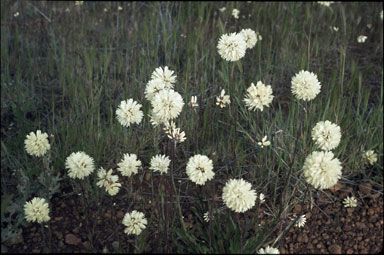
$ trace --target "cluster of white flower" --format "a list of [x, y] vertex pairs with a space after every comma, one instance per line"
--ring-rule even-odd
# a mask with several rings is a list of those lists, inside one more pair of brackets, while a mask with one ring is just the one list
[[270, 141], [266, 140], [268, 139], [267, 136], [264, 136], [262, 139], [262, 141], [258, 142], [258, 145], [262, 148], [264, 148], [264, 146], [268, 146], [270, 145]]
[[240, 12], [238, 9], [234, 8], [232, 11], [232, 15], [235, 19], [239, 19], [239, 16], [237, 16], [241, 13]]
[[134, 210], [130, 213], [126, 213], [123, 219], [122, 224], [126, 226], [124, 232], [129, 235], [131, 234], [138, 235], [145, 229], [147, 224], [147, 220], [145, 217], [144, 213]]
[[211, 159], [204, 155], [199, 155], [199, 154], [190, 158], [187, 164], [186, 171], [186, 173], [191, 180], [193, 182], [199, 185], [204, 185], [206, 181], [210, 180], [214, 177], [215, 173], [213, 171], [213, 164]]
[[103, 168], [101, 167], [98, 171], [97, 176], [98, 174], [98, 182], [95, 184], [100, 187], [105, 187], [106, 191], [112, 196], [117, 194], [121, 186], [121, 185], [122, 184], [118, 183], [118, 179], [119, 179], [117, 175], [112, 175], [113, 170], [111, 168], [108, 172]]
[[324, 6], [328, 7], [335, 2], [333, 1], [318, 1], [317, 3]]
[[353, 196], [349, 197], [346, 197], [343, 201], [344, 207], [349, 207], [354, 208], [352, 207], [357, 207], [357, 201], [355, 197]]
[[357, 37], [357, 42], [360, 43], [364, 43], [366, 41], [367, 37], [368, 36], [361, 35]]
[[221, 107], [219, 108], [223, 108], [227, 105], [225, 104], [229, 104], [231, 103], [230, 98], [230, 96], [229, 95], [225, 95], [225, 91], [223, 88], [221, 91], [220, 97], [219, 95], [216, 99], [216, 105], [218, 105]]
[[199, 106], [197, 102], [197, 98], [196, 96], [192, 96], [191, 99], [191, 100], [188, 105], [189, 105], [190, 108], [194, 110]]
[[341, 139], [341, 135], [340, 128], [339, 126], [327, 120], [326, 121], [322, 121], [318, 122], [312, 130], [312, 140], [314, 140], [316, 145], [320, 147], [320, 149], [324, 150], [325, 151], [331, 150], [335, 148], [339, 145]]
[[167, 173], [169, 166], [169, 165], [171, 161], [168, 156], [159, 154], [159, 155], [154, 156], [151, 158], [150, 167], [151, 170], [160, 172], [161, 174], [166, 173]]
[[363, 157], [370, 165], [374, 165], [377, 161], [377, 155], [373, 150], [369, 150], [365, 152], [364, 151]]
[[84, 152], [80, 151], [80, 152], [73, 153], [69, 156], [67, 158], [65, 163], [65, 167], [70, 170], [68, 172], [69, 177], [74, 178], [83, 179], [91, 174], [94, 170], [95, 169], [94, 162], [93, 158], [89, 156]]
[[302, 70], [292, 78], [291, 85], [292, 83], [292, 92], [296, 97], [296, 98], [300, 100], [309, 101], [315, 98], [320, 92], [321, 85], [317, 78], [318, 77], [314, 73]]
[[267, 86], [260, 81], [258, 81], [256, 87], [252, 82], [251, 85], [247, 90], [247, 94], [244, 100], [244, 101], [249, 109], [250, 110], [254, 110], [258, 109], [262, 111], [264, 106], [269, 107], [269, 104], [272, 102], [273, 98], [271, 85], [267, 85]]
[[259, 249], [258, 254], [280, 254], [279, 250], [275, 248], [271, 247], [269, 245], [265, 248], [263, 248]]
[[141, 121], [143, 117], [143, 113], [140, 109], [143, 105], [139, 104], [132, 99], [127, 99], [129, 100], [123, 100], [116, 111], [117, 118], [118, 120], [122, 126], [128, 127], [133, 123], [139, 124]]
[[25, 148], [28, 154], [38, 157], [43, 156], [50, 149], [50, 145], [48, 139], [48, 135], [47, 133], [43, 133], [42, 134], [40, 130], [37, 130], [36, 133], [32, 132], [26, 136], [26, 138], [24, 142], [25, 144]]
[[230, 179], [226, 184], [223, 189], [223, 193], [222, 198], [226, 206], [231, 209], [238, 213], [242, 213], [252, 208], [255, 204], [257, 196], [255, 190], [252, 190], [252, 185], [242, 179]]
[[49, 211], [49, 206], [47, 202], [46, 202], [44, 198], [35, 197], [30, 201], [25, 203], [24, 208], [25, 215], [25, 219], [29, 222], [36, 222], [40, 223], [49, 221], [50, 220]]
[[136, 154], [124, 154], [124, 156], [122, 160], [118, 165], [119, 166], [117, 170], [124, 176], [128, 176], [129, 177], [133, 174], [137, 174], [138, 172], [139, 167], [142, 165], [140, 160], [138, 160]]
[[[302, 215], [296, 220], [298, 221], [296, 221], [294, 226], [300, 228], [304, 226], [306, 222], [306, 215], [304, 215], [306, 214]], [[293, 214], [293, 216], [291, 218], [292, 221], [296, 219], [297, 215], [295, 214]]]
[[168, 122], [166, 122], [165, 125], [164, 130], [168, 137], [170, 139], [176, 142], [177, 143], [181, 143], [185, 141], [186, 139], [184, 131], [181, 131], [181, 129], [176, 127], [175, 123], [172, 121]]

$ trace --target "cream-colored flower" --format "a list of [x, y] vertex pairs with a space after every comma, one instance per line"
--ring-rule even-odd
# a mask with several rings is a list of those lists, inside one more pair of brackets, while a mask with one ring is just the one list
[[237, 9], [233, 9], [232, 14], [232, 15], [235, 19], [239, 19], [239, 16], [238, 16], [240, 13], [241, 12]]
[[149, 169], [160, 172], [162, 174], [167, 172], [171, 161], [168, 156], [159, 154], [159, 155], [154, 156], [151, 158], [150, 165]]
[[349, 207], [354, 208], [352, 207], [357, 207], [357, 199], [353, 196], [349, 197], [346, 197], [343, 201], [344, 207]]
[[229, 104], [231, 103], [230, 98], [230, 96], [229, 95], [225, 95], [225, 91], [226, 90], [222, 89], [220, 96], [219, 95], [216, 99], [216, 105], [218, 105], [222, 108], [223, 108], [227, 105], [225, 104]]
[[15, 14], [12, 16], [17, 17], [19, 16], [19, 12], [15, 12], [17, 13], [13, 13]]
[[264, 136], [261, 142], [258, 142], [258, 145], [262, 147], [260, 148], [264, 148], [264, 146], [269, 146], [270, 145], [270, 141], [267, 140], [267, 136]]
[[[306, 215], [301, 215], [296, 222], [294, 226], [300, 228], [304, 226], [306, 222]], [[295, 220], [297, 216], [295, 215], [297, 214], [293, 214], [293, 218], [292, 216], [291, 220]]]
[[162, 79], [152, 79], [147, 83], [146, 88], [144, 93], [147, 100], [151, 101], [156, 94], [157, 93], [162, 90], [166, 89], [165, 84]]
[[377, 155], [373, 150], [369, 150], [365, 152], [364, 152], [363, 156], [365, 160], [367, 160], [368, 161], [370, 165], [374, 165], [377, 161]]
[[106, 8], [104, 8], [104, 12], [107, 12], [109, 10]]
[[318, 4], [328, 7], [335, 2], [333, 1], [318, 1]]
[[335, 26], [333, 26], [333, 30], [336, 32], [338, 32], [339, 28]]
[[79, 152], [73, 153], [69, 156], [66, 158], [65, 167], [70, 170], [68, 172], [69, 177], [74, 178], [83, 179], [91, 174], [94, 170], [95, 169], [94, 162], [93, 158], [89, 156], [85, 153], [81, 151]]
[[246, 45], [248, 49], [252, 49], [256, 44], [258, 39], [258, 35], [257, 34], [254, 30], [250, 29], [242, 29], [240, 32], [240, 34], [242, 34], [246, 43]]
[[191, 99], [191, 100], [188, 105], [189, 105], [190, 108], [194, 110], [195, 109], [199, 106], [197, 102], [197, 98], [196, 96], [192, 96]]
[[116, 111], [117, 118], [121, 125], [125, 127], [129, 127], [130, 125], [134, 123], [139, 124], [141, 121], [143, 117], [143, 112], [139, 109], [143, 106], [132, 99], [127, 99], [129, 100], [123, 100]]
[[383, 9], [380, 13], [380, 18], [383, 22]]
[[321, 85], [317, 78], [318, 77], [314, 73], [302, 70], [292, 78], [291, 85], [292, 83], [292, 93], [295, 95], [297, 99], [300, 99], [305, 101], [309, 101], [315, 98], [320, 92]]
[[205, 222], [209, 222], [209, 221], [214, 219], [214, 216], [209, 214], [209, 211], [208, 211], [204, 213], [203, 218]]
[[84, 1], [75, 1], [75, 5], [78, 6], [79, 6], [83, 5]]
[[235, 33], [232, 33], [228, 34], [223, 34], [220, 38], [217, 46], [219, 55], [227, 61], [237, 61], [243, 57], [244, 57], [246, 51], [247, 45], [244, 39], [243, 35]]
[[271, 85], [267, 85], [267, 86], [260, 81], [258, 81], [256, 87], [252, 82], [251, 85], [247, 90], [247, 93], [245, 98], [244, 101], [249, 109], [249, 110], [253, 110], [260, 109], [262, 112], [264, 106], [269, 107], [269, 105], [272, 101], [274, 97], [272, 94], [272, 90]]
[[165, 121], [171, 120], [177, 117], [180, 113], [184, 104], [184, 103], [183, 99], [179, 93], [174, 91], [174, 90], [169, 89], [171, 90], [162, 90], [157, 93], [154, 97], [151, 102], [153, 108], [153, 112], [152, 113], [156, 116], [155, 119], [160, 121], [162, 123], [167, 122]]
[[368, 36], [361, 35], [360, 36], [359, 35], [357, 39], [358, 43], [364, 43], [366, 41], [367, 37]]
[[122, 11], [124, 9], [120, 6], [118, 6], [118, 11]]
[[259, 249], [258, 254], [280, 254], [279, 250], [275, 248], [271, 247], [268, 245], [265, 249], [263, 248]]
[[265, 202], [265, 195], [262, 193], [260, 193], [259, 196], [260, 204]]
[[174, 71], [171, 70], [170, 71], [166, 65], [164, 69], [161, 67], [156, 68], [154, 72], [152, 74], [151, 79], [157, 79], [161, 80], [164, 84], [166, 89], [172, 89], [174, 84], [176, 81], [176, 75], [173, 75]]
[[227, 207], [238, 213], [242, 213], [252, 208], [255, 204], [257, 196], [255, 190], [250, 189], [252, 188], [251, 183], [247, 182], [242, 179], [232, 179], [228, 181], [223, 189], [223, 193], [222, 197], [223, 201]]
[[318, 122], [312, 130], [312, 139], [319, 148], [326, 151], [331, 150], [335, 148], [339, 145], [341, 139], [341, 135], [340, 128], [339, 126], [327, 120], [326, 121], [322, 121]]
[[147, 220], [145, 217], [144, 213], [134, 210], [130, 213], [126, 213], [123, 219], [122, 224], [126, 227], [124, 231], [125, 233], [129, 235], [131, 234], [138, 235], [145, 229], [147, 224]]
[[30, 201], [25, 203], [24, 208], [25, 215], [25, 219], [29, 222], [36, 222], [40, 223], [49, 221], [50, 220], [49, 211], [49, 206], [47, 202], [46, 202], [44, 198], [35, 197]]
[[220, 12], [224, 12], [226, 9], [226, 7], [223, 7], [219, 9]]
[[112, 196], [117, 194], [121, 186], [121, 185], [122, 184], [118, 183], [118, 179], [119, 179], [117, 175], [112, 175], [113, 170], [111, 168], [107, 173], [106, 170], [101, 167], [98, 172], [97, 174], [98, 176], [98, 182], [95, 184], [100, 187], [105, 187], [106, 191]]
[[42, 134], [40, 130], [36, 130], [36, 135], [34, 132], [30, 132], [26, 137], [25, 141], [24, 142], [27, 153], [33, 156], [39, 157], [44, 155], [50, 149], [50, 145], [48, 139], [48, 135], [47, 133], [43, 133]]
[[185, 132], [180, 130], [180, 128], [175, 128], [175, 130], [174, 128], [170, 134], [168, 134], [168, 138], [169, 138], [177, 142], [177, 143], [181, 143], [185, 141], [186, 140], [185, 133]]
[[340, 161], [336, 158], [334, 158], [334, 154], [329, 151], [314, 151], [307, 157], [304, 163], [303, 170], [305, 179], [308, 183], [312, 185], [317, 189], [327, 189], [335, 185], [340, 178], [342, 173], [341, 174], [342, 167]]
[[187, 164], [186, 169], [186, 173], [191, 180], [193, 182], [199, 185], [203, 185], [209, 180], [213, 179], [213, 178], [215, 174], [213, 171], [213, 164], [212, 160], [207, 157], [208, 156], [198, 154], [190, 158]]
[[127, 154], [129, 153], [125, 154], [122, 160], [118, 165], [119, 166], [117, 170], [124, 176], [128, 176], [129, 177], [133, 174], [137, 174], [138, 172], [139, 166], [140, 168], [142, 164], [140, 160], [138, 160], [136, 154]]

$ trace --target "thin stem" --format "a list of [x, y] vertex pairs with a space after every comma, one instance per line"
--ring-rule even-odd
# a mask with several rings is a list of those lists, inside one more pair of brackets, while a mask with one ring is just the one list
[[244, 253], [243, 252], [243, 234], [242, 227], [240, 221], [240, 215], [241, 214], [237, 213], [238, 229], [239, 227], [240, 235], [240, 254]]

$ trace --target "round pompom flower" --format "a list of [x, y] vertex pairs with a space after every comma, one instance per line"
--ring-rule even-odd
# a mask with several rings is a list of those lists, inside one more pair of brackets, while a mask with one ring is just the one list
[[137, 102], [132, 99], [127, 99], [129, 100], [123, 100], [116, 111], [117, 118], [121, 125], [125, 127], [128, 127], [133, 123], [139, 124], [141, 121], [143, 117], [143, 113], [140, 109], [142, 105], [137, 103]]
[[25, 144], [25, 148], [28, 154], [38, 157], [42, 156], [50, 149], [50, 145], [48, 139], [48, 135], [45, 133], [41, 133], [41, 131], [37, 129], [36, 134], [32, 132], [26, 136], [26, 138], [24, 142]]
[[307, 157], [304, 163], [303, 169], [304, 173], [304, 177], [307, 182], [312, 185], [317, 189], [327, 189], [333, 186], [337, 183], [341, 176], [341, 172], [342, 168], [340, 161], [336, 158], [334, 158], [334, 154], [329, 151], [314, 151]]
[[168, 156], [159, 154], [159, 155], [154, 156], [151, 158], [150, 167], [151, 170], [160, 172], [161, 174], [163, 173], [167, 173], [169, 166], [169, 165], [171, 161]]
[[368, 162], [369, 162], [370, 165], [374, 165], [377, 161], [377, 155], [374, 150], [369, 150], [365, 152], [364, 151], [363, 158]]
[[40, 223], [49, 221], [50, 220], [48, 203], [46, 202], [44, 198], [35, 197], [30, 201], [25, 203], [24, 207], [25, 217], [28, 222], [36, 222]]
[[138, 235], [146, 228], [147, 222], [147, 221], [143, 213], [135, 210], [134, 210], [130, 213], [126, 213], [123, 219], [122, 224], [126, 226], [124, 232], [129, 235], [131, 234]]
[[120, 171], [123, 176], [127, 176], [129, 177], [133, 174], [137, 174], [138, 172], [138, 168], [142, 165], [140, 160], [138, 160], [136, 155], [134, 154], [124, 154], [123, 160], [117, 165], [120, 167], [116, 170]]
[[271, 247], [268, 245], [265, 249], [263, 248], [259, 249], [258, 254], [280, 254], [279, 250], [276, 248]]
[[327, 120], [326, 121], [322, 121], [318, 122], [312, 130], [312, 140], [316, 142], [314, 143], [321, 149], [326, 151], [331, 150], [335, 148], [339, 145], [341, 139], [341, 135], [340, 128], [339, 126]]
[[246, 51], [247, 45], [242, 34], [232, 33], [228, 34], [223, 34], [219, 40], [217, 47], [218, 48], [218, 52], [222, 58], [228, 61], [237, 61], [243, 57], [244, 57]]
[[171, 90], [162, 90], [157, 93], [154, 97], [151, 102], [153, 108], [153, 112], [152, 112], [156, 119], [163, 123], [169, 120], [176, 118], [180, 113], [184, 104], [184, 103], [183, 99], [179, 93], [174, 91], [174, 90], [169, 89]]
[[164, 85], [166, 89], [172, 89], [173, 87], [173, 85], [176, 81], [176, 75], [173, 75], [174, 71], [171, 70], [170, 71], [166, 65], [164, 69], [161, 67], [156, 68], [154, 72], [152, 74], [151, 79], [157, 79], [163, 82]]
[[207, 156], [198, 154], [190, 158], [187, 164], [186, 169], [186, 173], [191, 180], [193, 182], [199, 185], [204, 185], [206, 181], [211, 180], [214, 176], [212, 159], [211, 161]]
[[228, 181], [223, 189], [223, 193], [222, 198], [226, 206], [236, 212], [242, 213], [252, 208], [255, 204], [257, 196], [255, 190], [250, 189], [252, 188], [251, 183], [247, 182], [242, 179], [232, 179]]
[[315, 98], [320, 92], [321, 85], [317, 78], [318, 77], [314, 73], [302, 70], [292, 78], [291, 84], [292, 86], [292, 92], [296, 97], [298, 99], [306, 101], [309, 101]]
[[106, 191], [112, 196], [117, 194], [121, 186], [121, 185], [122, 184], [118, 183], [118, 179], [119, 179], [117, 175], [112, 175], [113, 170], [111, 168], [108, 172], [103, 168], [101, 167], [98, 172], [97, 174], [98, 176], [98, 182], [95, 184], [100, 187], [105, 187]]
[[69, 177], [74, 178], [83, 179], [91, 174], [94, 170], [95, 169], [94, 162], [93, 158], [92, 158], [85, 153], [80, 151], [80, 152], [73, 153], [69, 156], [67, 158], [65, 163], [65, 167], [70, 170], [68, 172]]
[[247, 48], [252, 49], [256, 44], [258, 39], [257, 35], [255, 31], [251, 29], [242, 29], [240, 32], [243, 36], [246, 43]]
[[270, 85], [265, 86], [261, 81], [258, 81], [256, 87], [252, 82], [251, 85], [247, 90], [247, 93], [245, 98], [244, 101], [249, 109], [250, 110], [254, 110], [259, 109], [263, 112], [263, 106], [269, 107], [269, 105], [272, 101], [274, 96], [272, 94], [272, 89]]

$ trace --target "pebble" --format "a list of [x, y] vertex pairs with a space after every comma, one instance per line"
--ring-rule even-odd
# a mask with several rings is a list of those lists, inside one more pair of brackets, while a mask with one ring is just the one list
[[346, 253], [349, 254], [353, 254], [353, 250], [352, 249], [348, 249]]
[[362, 183], [359, 185], [359, 189], [363, 194], [367, 195], [371, 193], [372, 185], [369, 183]]
[[67, 234], [65, 237], [65, 243], [72, 245], [79, 245], [77, 244], [81, 243], [81, 239], [76, 236], [73, 234]]
[[304, 242], [302, 243], [307, 243], [309, 239], [306, 233], [301, 232], [298, 236], [297, 239], [298, 242], [300, 243]]
[[296, 214], [301, 212], [302, 208], [303, 207], [299, 204], [298, 204], [294, 207], [293, 211], [295, 214], [296, 212]]
[[145, 179], [146, 181], [150, 181], [151, 175], [151, 173], [146, 173], [145, 175]]
[[331, 254], [342, 254], [342, 249], [340, 245], [334, 244], [330, 246], [329, 247], [328, 249]]

